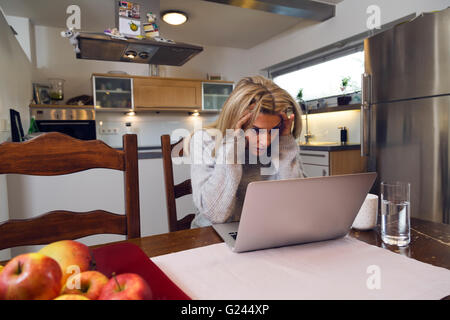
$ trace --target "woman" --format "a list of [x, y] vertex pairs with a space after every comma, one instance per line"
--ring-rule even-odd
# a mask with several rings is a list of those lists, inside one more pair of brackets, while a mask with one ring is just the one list
[[274, 180], [304, 177], [298, 145], [295, 139], [301, 135], [301, 112], [299, 106], [291, 96], [273, 82], [261, 76], [243, 78], [237, 85], [225, 103], [217, 120], [213, 125], [193, 133], [189, 145], [191, 164], [191, 177], [193, 200], [198, 212], [190, 227], [200, 227], [218, 223], [239, 221], [247, 186], [251, 181]]

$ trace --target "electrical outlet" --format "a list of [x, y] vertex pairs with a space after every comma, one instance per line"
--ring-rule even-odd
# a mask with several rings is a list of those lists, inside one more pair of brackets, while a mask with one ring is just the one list
[[118, 133], [118, 129], [116, 128], [101, 128], [100, 130], [100, 134], [103, 135], [117, 135]]

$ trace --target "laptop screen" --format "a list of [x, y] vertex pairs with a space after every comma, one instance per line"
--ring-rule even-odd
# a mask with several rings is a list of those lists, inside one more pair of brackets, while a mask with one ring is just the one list
[[19, 142], [24, 141], [24, 133], [20, 116], [20, 113], [13, 109], [10, 109], [10, 113], [11, 133], [12, 141], [15, 142]]

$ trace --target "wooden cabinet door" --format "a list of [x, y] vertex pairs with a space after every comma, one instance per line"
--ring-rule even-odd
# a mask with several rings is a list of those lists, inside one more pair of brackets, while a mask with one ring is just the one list
[[361, 157], [360, 150], [346, 150], [344, 151], [334, 151], [330, 152], [330, 169], [331, 175], [349, 174], [367, 172], [367, 157]]
[[201, 109], [202, 100], [201, 95], [201, 81], [165, 79], [156, 79], [152, 78], [148, 79], [142, 78], [135, 78], [133, 86], [134, 94], [134, 103], [137, 108], [148, 107], [186, 108]]

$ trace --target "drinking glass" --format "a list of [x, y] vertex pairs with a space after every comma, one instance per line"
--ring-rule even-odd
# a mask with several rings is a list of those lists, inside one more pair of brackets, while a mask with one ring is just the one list
[[402, 246], [407, 246], [410, 242], [410, 184], [406, 182], [395, 182], [391, 183], [387, 182], [381, 182], [381, 235], [383, 242], [389, 245]]

